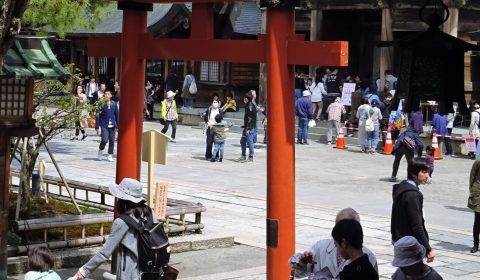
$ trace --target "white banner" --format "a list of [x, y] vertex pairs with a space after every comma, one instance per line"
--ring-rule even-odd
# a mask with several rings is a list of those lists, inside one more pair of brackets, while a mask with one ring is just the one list
[[351, 106], [351, 103], [352, 93], [355, 91], [356, 85], [355, 83], [345, 83], [343, 84], [342, 95], [342, 104], [345, 106]]

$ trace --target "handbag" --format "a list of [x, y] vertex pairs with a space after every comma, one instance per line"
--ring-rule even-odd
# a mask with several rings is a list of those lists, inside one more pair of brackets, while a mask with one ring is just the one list
[[308, 126], [310, 128], [317, 126], [316, 125], [316, 124], [315, 120], [311, 119], [310, 121], [309, 119]]
[[195, 95], [197, 92], [197, 88], [194, 77], [192, 76], [194, 75], [191, 76], [192, 80], [189, 87], [189, 92], [190, 94]]
[[87, 119], [87, 124], [89, 128], [95, 128], [95, 118], [92, 113], [91, 113]]
[[365, 130], [368, 132], [373, 132], [375, 129], [373, 122], [373, 121], [370, 116], [369, 111], [368, 109], [367, 114], [367, 118], [365, 124]]

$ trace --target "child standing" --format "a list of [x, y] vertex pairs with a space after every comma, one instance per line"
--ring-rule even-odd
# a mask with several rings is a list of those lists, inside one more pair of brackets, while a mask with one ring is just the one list
[[24, 280], [32, 280], [36, 279], [47, 280], [61, 280], [60, 276], [52, 269], [54, 266], [54, 262], [53, 257], [50, 250], [47, 247], [43, 246], [41, 247], [37, 247], [29, 250], [28, 259], [28, 265], [29, 271], [25, 274]]
[[226, 137], [226, 133], [224, 132], [228, 131], [227, 124], [223, 121], [223, 117], [219, 114], [218, 113], [215, 117], [215, 123], [212, 125], [211, 130], [212, 135], [213, 133], [214, 139], [214, 150], [212, 156], [211, 162], [215, 162], [217, 161], [222, 162], [223, 160], [224, 152], [224, 148]]

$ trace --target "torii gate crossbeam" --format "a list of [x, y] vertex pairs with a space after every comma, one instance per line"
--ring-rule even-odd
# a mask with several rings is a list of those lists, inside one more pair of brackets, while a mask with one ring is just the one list
[[[315, 65], [348, 66], [348, 42], [306, 42], [300, 37], [295, 35], [295, 24], [294, 9], [283, 9], [267, 8], [267, 33], [259, 35], [258, 40], [221, 40], [213, 38], [213, 3], [224, 3], [224, 0], [138, 0], [118, 3], [119, 9], [123, 10], [123, 32], [114, 37], [104, 38], [89, 38], [88, 51], [90, 56], [121, 57], [122, 72], [121, 76], [122, 90], [116, 178], [117, 184], [125, 177], [140, 179], [140, 165], [143, 112], [143, 87], [145, 79], [145, 58], [153, 59], [239, 62], [250, 63], [267, 63], [267, 95], [269, 123], [267, 153], [267, 275], [270, 280], [288, 279], [289, 275], [288, 259], [295, 251], [295, 171], [294, 64]], [[171, 3], [192, 2], [191, 35], [190, 39], [165, 39], [155, 38], [147, 32], [147, 11], [152, 9], [152, 3]]]

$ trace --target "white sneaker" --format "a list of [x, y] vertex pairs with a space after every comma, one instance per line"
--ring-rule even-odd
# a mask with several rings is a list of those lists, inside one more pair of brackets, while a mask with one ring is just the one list
[[97, 157], [97, 158], [100, 162], [103, 158], [103, 151], [102, 150], [98, 150]]
[[112, 155], [110, 153], [107, 157], [107, 159], [109, 162], [113, 162], [114, 160]]

